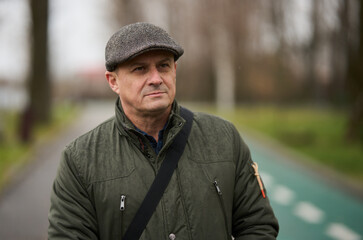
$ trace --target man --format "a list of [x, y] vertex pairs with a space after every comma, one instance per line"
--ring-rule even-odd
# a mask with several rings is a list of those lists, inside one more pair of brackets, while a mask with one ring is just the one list
[[[106, 78], [111, 88], [118, 96], [115, 108], [115, 116], [74, 141], [64, 150], [58, 173], [53, 186], [49, 216], [49, 239], [121, 239], [132, 221], [157, 173], [172, 143], [187, 121], [180, 116], [180, 107], [175, 100], [177, 59], [183, 54], [183, 50], [162, 28], [146, 23], [137, 23], [123, 27], [111, 37], [106, 47]], [[275, 239], [278, 231], [278, 224], [267, 198], [262, 193], [256, 177], [249, 150], [232, 124], [216, 117], [195, 112], [192, 122], [192, 127], [184, 151], [161, 199], [142, 233], [140, 239], [156, 240], [163, 239], [231, 239], [232, 235], [236, 239]]]

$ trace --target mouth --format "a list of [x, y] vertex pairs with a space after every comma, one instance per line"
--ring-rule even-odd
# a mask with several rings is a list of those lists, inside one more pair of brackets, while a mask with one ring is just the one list
[[165, 92], [161, 92], [157, 91], [159, 92], [154, 92], [146, 94], [146, 96], [154, 97], [161, 96], [163, 94], [165, 94]]

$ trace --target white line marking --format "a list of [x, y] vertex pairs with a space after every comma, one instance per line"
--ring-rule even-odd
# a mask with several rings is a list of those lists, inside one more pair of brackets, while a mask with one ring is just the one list
[[307, 222], [310, 223], [316, 224], [321, 222], [322, 221], [324, 216], [324, 212], [312, 204], [308, 202], [299, 202], [296, 206], [294, 210], [294, 214], [302, 219]]
[[290, 189], [285, 186], [281, 185], [277, 185], [271, 194], [271, 198], [278, 203], [285, 206], [291, 204], [295, 196], [295, 193]]
[[273, 176], [267, 173], [268, 172], [260, 171], [260, 175], [264, 185], [265, 185], [266, 189], [268, 189], [272, 186], [273, 182]]
[[331, 223], [328, 228], [326, 232], [326, 234], [334, 239], [339, 240], [357, 240], [361, 239], [361, 236], [356, 233], [344, 225], [339, 223]]

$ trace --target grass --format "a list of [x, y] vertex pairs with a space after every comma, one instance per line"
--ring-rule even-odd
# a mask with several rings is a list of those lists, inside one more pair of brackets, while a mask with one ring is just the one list
[[[224, 114], [223, 117], [231, 121], [238, 127], [248, 128], [264, 134], [274, 139], [291, 148], [308, 156], [312, 159], [347, 176], [363, 184], [363, 142], [351, 143], [344, 138], [346, 129], [348, 113], [342, 110], [322, 108], [296, 107], [286, 107], [266, 106], [248, 107], [244, 107], [238, 107], [234, 113]], [[213, 112], [215, 110], [209, 109]]]
[[46, 125], [36, 127], [31, 142], [27, 143], [21, 142], [18, 136], [18, 128], [20, 119], [19, 117], [19, 113], [10, 111], [2, 111], [0, 114], [1, 118], [0, 145], [0, 192], [4, 185], [8, 183], [19, 168], [21, 168], [31, 160], [31, 156], [37, 143], [47, 141], [57, 134], [66, 124], [70, 122], [76, 114], [76, 108], [68, 103], [63, 103], [61, 104], [57, 104], [52, 111], [52, 121]]

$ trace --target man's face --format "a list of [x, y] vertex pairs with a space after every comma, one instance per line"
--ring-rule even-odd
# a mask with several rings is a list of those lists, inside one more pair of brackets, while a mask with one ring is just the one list
[[117, 93], [120, 97], [123, 108], [126, 114], [134, 114], [143, 116], [161, 114], [170, 110], [175, 97], [176, 89], [176, 64], [172, 53], [165, 51], [151, 51], [140, 55], [131, 60], [121, 64], [114, 73], [106, 72], [106, 77], [113, 91]]

